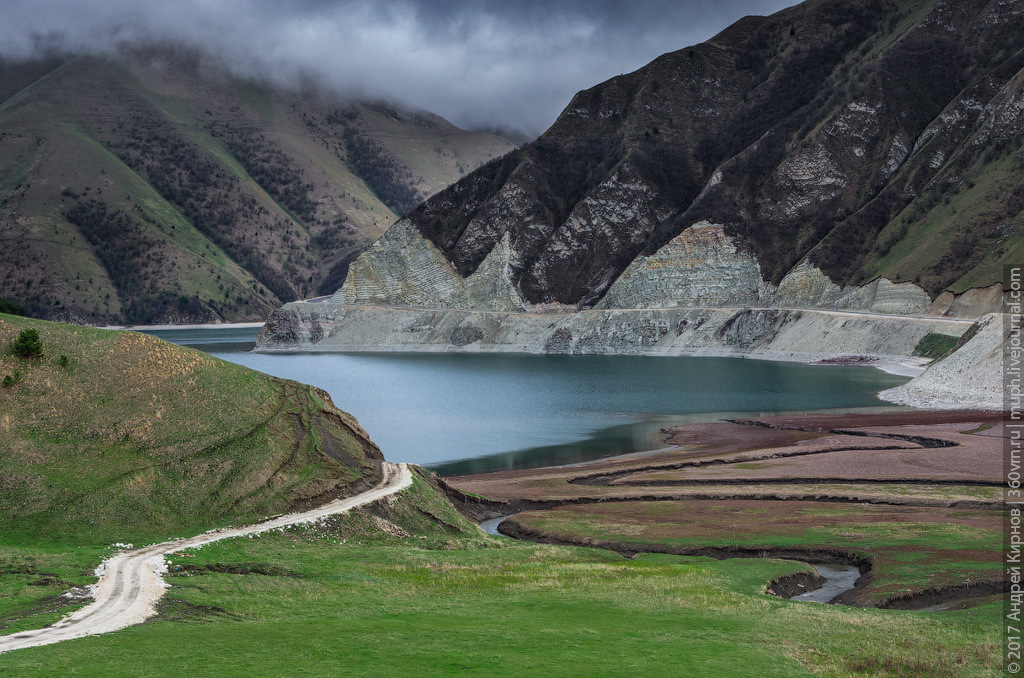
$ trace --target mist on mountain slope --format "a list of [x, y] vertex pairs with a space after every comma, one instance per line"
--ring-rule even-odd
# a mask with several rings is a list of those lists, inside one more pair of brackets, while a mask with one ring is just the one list
[[200, 49], [215, 70], [226, 68], [237, 76], [269, 79], [274, 86], [314, 87], [357, 98], [380, 98], [430, 110], [467, 129], [504, 129], [509, 136], [534, 137], [550, 124], [576, 91], [641, 66], [662, 53], [703, 41], [743, 15], [771, 13], [793, 3], [789, 0], [568, 0], [556, 3], [533, 0], [518, 2], [450, 0], [297, 0], [290, 2], [235, 0], [213, 3], [190, 0], [172, 3], [143, 0], [126, 5], [105, 0], [15, 0], [6, 4], [0, 32], [0, 57], [11, 59], [35, 58], [53, 52], [111, 53], [133, 45], [173, 42]]

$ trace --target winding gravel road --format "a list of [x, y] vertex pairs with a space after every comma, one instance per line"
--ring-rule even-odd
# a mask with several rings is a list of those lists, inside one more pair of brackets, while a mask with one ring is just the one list
[[74, 612], [56, 624], [40, 629], [0, 637], [0, 653], [116, 631], [141, 622], [155, 613], [155, 605], [168, 587], [160, 576], [165, 569], [165, 556], [171, 552], [203, 545], [224, 539], [251, 535], [299, 523], [311, 522], [370, 503], [409, 487], [412, 483], [412, 474], [407, 465], [382, 462], [382, 481], [372, 489], [349, 498], [339, 499], [312, 510], [282, 516], [250, 526], [217, 530], [189, 538], [175, 540], [122, 552], [105, 561], [100, 567], [100, 580], [91, 587], [94, 602]]

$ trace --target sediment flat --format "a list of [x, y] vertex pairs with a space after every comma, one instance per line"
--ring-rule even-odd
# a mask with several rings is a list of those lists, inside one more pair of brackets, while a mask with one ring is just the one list
[[[519, 512], [501, 527], [529, 540], [602, 547], [627, 553], [647, 551], [720, 557], [746, 557], [758, 553], [832, 553], [834, 561], [856, 564], [869, 576], [843, 602], [876, 606], [905, 606], [992, 595], [1001, 590], [998, 550], [1002, 510], [1002, 443], [1007, 434], [1001, 412], [960, 410], [863, 414], [798, 414], [683, 425], [664, 429], [667, 448], [649, 456], [613, 458], [569, 466], [450, 477], [445, 480], [482, 517]], [[915, 557], [923, 563], [915, 574]]]

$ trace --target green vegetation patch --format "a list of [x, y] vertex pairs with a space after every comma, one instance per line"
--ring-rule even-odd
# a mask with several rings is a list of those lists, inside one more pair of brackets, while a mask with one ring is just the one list
[[[935, 614], [802, 604], [763, 595], [767, 581], [807, 566], [771, 559], [715, 560], [648, 554], [629, 561], [609, 551], [541, 545], [487, 537], [453, 515], [440, 522], [429, 517], [451, 508], [424, 480], [398, 498], [322, 522], [255, 537], [218, 542], [194, 551], [195, 558], [172, 557], [172, 567], [186, 563], [189, 569], [169, 578], [171, 600], [162, 619], [113, 634], [6, 654], [5, 667], [15, 675], [252, 676], [303, 675], [360, 676], [623, 676], [888, 676], [911, 675], [978, 676], [997, 661], [999, 605]], [[256, 562], [262, 572], [240, 573]]]
[[940, 359], [953, 351], [957, 346], [960, 338], [955, 336], [936, 333], [927, 333], [918, 343], [913, 352], [913, 355], [935, 359]]
[[21, 358], [12, 351], [0, 352], [0, 375], [18, 375], [0, 393], [0, 631], [51, 623], [81, 602], [61, 595], [70, 588], [91, 582], [94, 569], [117, 543], [145, 544], [198, 533], [225, 524], [244, 524], [360, 491], [376, 482], [379, 452], [352, 417], [326, 404], [312, 387], [271, 377], [147, 335], [64, 325], [0, 314], [0, 347], [27, 339], [43, 348], [41, 357]]
[[25, 316], [26, 314], [23, 308], [13, 303], [0, 299], [0, 313], [8, 314], [12, 315]]
[[637, 545], [655, 545], [683, 549], [707, 546], [761, 548], [841, 549], [870, 558], [875, 566], [865, 596], [874, 602], [922, 588], [1000, 579], [1001, 519], [998, 511], [886, 506], [836, 506], [818, 502], [740, 501], [722, 502], [691, 501], [635, 502], [576, 506], [520, 514], [516, 519], [520, 524], [566, 541], [585, 539]]
[[199, 532], [224, 523], [250, 522], [292, 508], [295, 503], [374, 482], [377, 472], [370, 457], [380, 454], [351, 417], [325, 404], [311, 387], [270, 377], [146, 335], [78, 327], [0, 315], [0, 346], [6, 346], [26, 332], [36, 332], [45, 351], [43, 358], [24, 359], [10, 353], [0, 354], [0, 375], [21, 371], [20, 383], [0, 390], [0, 541], [16, 535], [38, 535], [48, 541], [75, 545], [153, 541]]

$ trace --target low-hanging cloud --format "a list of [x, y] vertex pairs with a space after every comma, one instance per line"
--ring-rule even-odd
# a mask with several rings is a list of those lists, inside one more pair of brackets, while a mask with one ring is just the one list
[[172, 41], [196, 47], [239, 75], [266, 78], [281, 86], [312, 82], [346, 95], [384, 98], [431, 110], [464, 127], [507, 127], [537, 134], [550, 124], [576, 91], [639, 67], [661, 54], [705, 40], [746, 14], [767, 14], [793, 4], [793, 0], [406, 0], [177, 0], [135, 0], [129, 3], [98, 0], [6, 0], [0, 27], [0, 55], [10, 58], [33, 57], [46, 48], [86, 53], [110, 51], [126, 44]]

